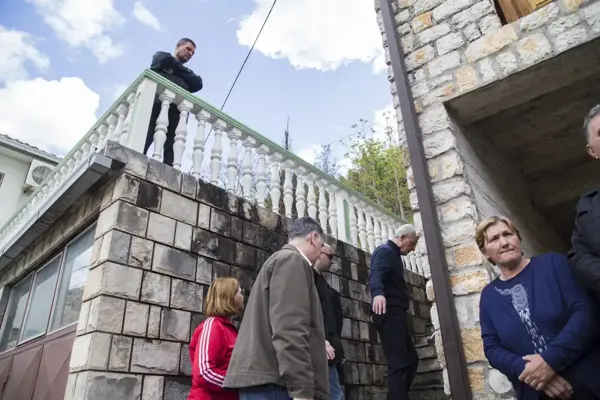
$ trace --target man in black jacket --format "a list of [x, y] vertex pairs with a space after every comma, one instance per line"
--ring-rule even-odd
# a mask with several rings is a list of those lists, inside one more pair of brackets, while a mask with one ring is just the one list
[[[202, 89], [203, 85], [201, 77], [197, 75], [190, 69], [183, 65], [195, 55], [196, 45], [190, 38], [181, 38], [177, 44], [174, 53], [170, 54], [166, 52], [158, 52], [154, 54], [150, 69], [158, 73], [189, 92], [194, 93]], [[173, 166], [174, 156], [173, 147], [175, 136], [175, 131], [179, 122], [180, 114], [176, 104], [171, 104], [168, 114], [167, 138], [164, 144], [163, 162], [169, 166]], [[154, 140], [156, 121], [160, 113], [161, 107], [160, 101], [157, 94], [152, 112], [144, 150], [144, 155]]]
[[[571, 238], [572, 248], [568, 255], [571, 267], [578, 282], [592, 291], [600, 303], [600, 188], [596, 188], [583, 194], [576, 207], [575, 228]], [[588, 154], [596, 160], [600, 159], [600, 105], [597, 105], [589, 112], [584, 121], [584, 132], [586, 140]]]
[[406, 284], [404, 278], [404, 265], [401, 256], [413, 251], [418, 241], [414, 226], [406, 224], [399, 227], [394, 233], [394, 238], [376, 248], [372, 255], [369, 282], [372, 298], [373, 319], [379, 334], [385, 357], [387, 362], [388, 400], [408, 400], [408, 393], [416, 372], [419, 361], [409, 328], [406, 314], [409, 304]]
[[313, 266], [315, 279], [315, 284], [321, 304], [324, 323], [326, 341], [325, 348], [329, 364], [329, 380], [331, 400], [343, 400], [344, 398], [339, 378], [339, 367], [344, 360], [344, 354], [341, 342], [341, 334], [343, 319], [339, 293], [329, 286], [322, 274], [331, 268], [333, 256], [333, 250], [329, 245], [324, 244], [319, 257]]

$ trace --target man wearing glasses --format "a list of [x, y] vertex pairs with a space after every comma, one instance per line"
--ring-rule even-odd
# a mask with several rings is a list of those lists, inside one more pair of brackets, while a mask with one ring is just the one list
[[315, 284], [321, 304], [326, 339], [325, 348], [329, 365], [329, 381], [331, 400], [343, 400], [344, 397], [339, 378], [339, 368], [344, 360], [344, 354], [341, 342], [341, 333], [343, 320], [340, 297], [338, 292], [331, 287], [324, 278], [323, 273], [329, 271], [332, 264], [333, 256], [333, 250], [328, 244], [324, 244], [320, 255], [313, 267], [314, 269]]
[[404, 265], [401, 256], [406, 255], [415, 249], [418, 239], [414, 226], [407, 224], [401, 226], [394, 231], [394, 237], [390, 240], [376, 248], [371, 257], [371, 265], [369, 283], [372, 299], [373, 320], [376, 326], [387, 362], [388, 400], [409, 400], [408, 393], [418, 367], [418, 357], [408, 325], [406, 312], [409, 305], [409, 300], [404, 275]]

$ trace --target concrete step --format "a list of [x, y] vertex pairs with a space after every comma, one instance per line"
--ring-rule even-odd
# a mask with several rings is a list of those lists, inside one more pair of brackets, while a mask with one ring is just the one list
[[441, 370], [433, 370], [435, 371], [430, 371], [418, 373], [416, 375], [413, 382], [413, 388], [426, 387], [432, 385], [443, 385], [443, 376]]
[[420, 346], [416, 346], [417, 353], [419, 357], [422, 361], [424, 359], [428, 359], [432, 358], [437, 359], [437, 354], [434, 345], [418, 345]]
[[442, 369], [438, 362], [437, 358], [429, 358], [427, 359], [420, 359], [417, 371], [417, 374], [435, 371], [442, 371]]

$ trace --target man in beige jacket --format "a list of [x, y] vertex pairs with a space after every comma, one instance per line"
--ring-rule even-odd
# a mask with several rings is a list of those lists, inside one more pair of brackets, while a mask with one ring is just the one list
[[314, 281], [312, 266], [321, 254], [323, 246], [323, 231], [318, 222], [309, 217], [303, 217], [294, 221], [289, 231], [289, 243], [268, 258], [262, 267], [253, 286], [227, 372], [224, 387], [240, 389], [240, 400], [275, 400], [306, 399], [329, 400], [328, 365], [325, 350], [325, 339], [321, 307]]

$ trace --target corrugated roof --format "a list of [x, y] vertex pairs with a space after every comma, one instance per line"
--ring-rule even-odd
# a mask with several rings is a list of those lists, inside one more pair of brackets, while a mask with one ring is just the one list
[[45, 151], [37, 147], [31, 145], [25, 142], [19, 140], [8, 135], [1, 133], [0, 132], [0, 137], [5, 138], [5, 139], [27, 147], [33, 150], [34, 151], [42, 153], [47, 156], [51, 158], [55, 158], [57, 161], [61, 159], [61, 157]]

